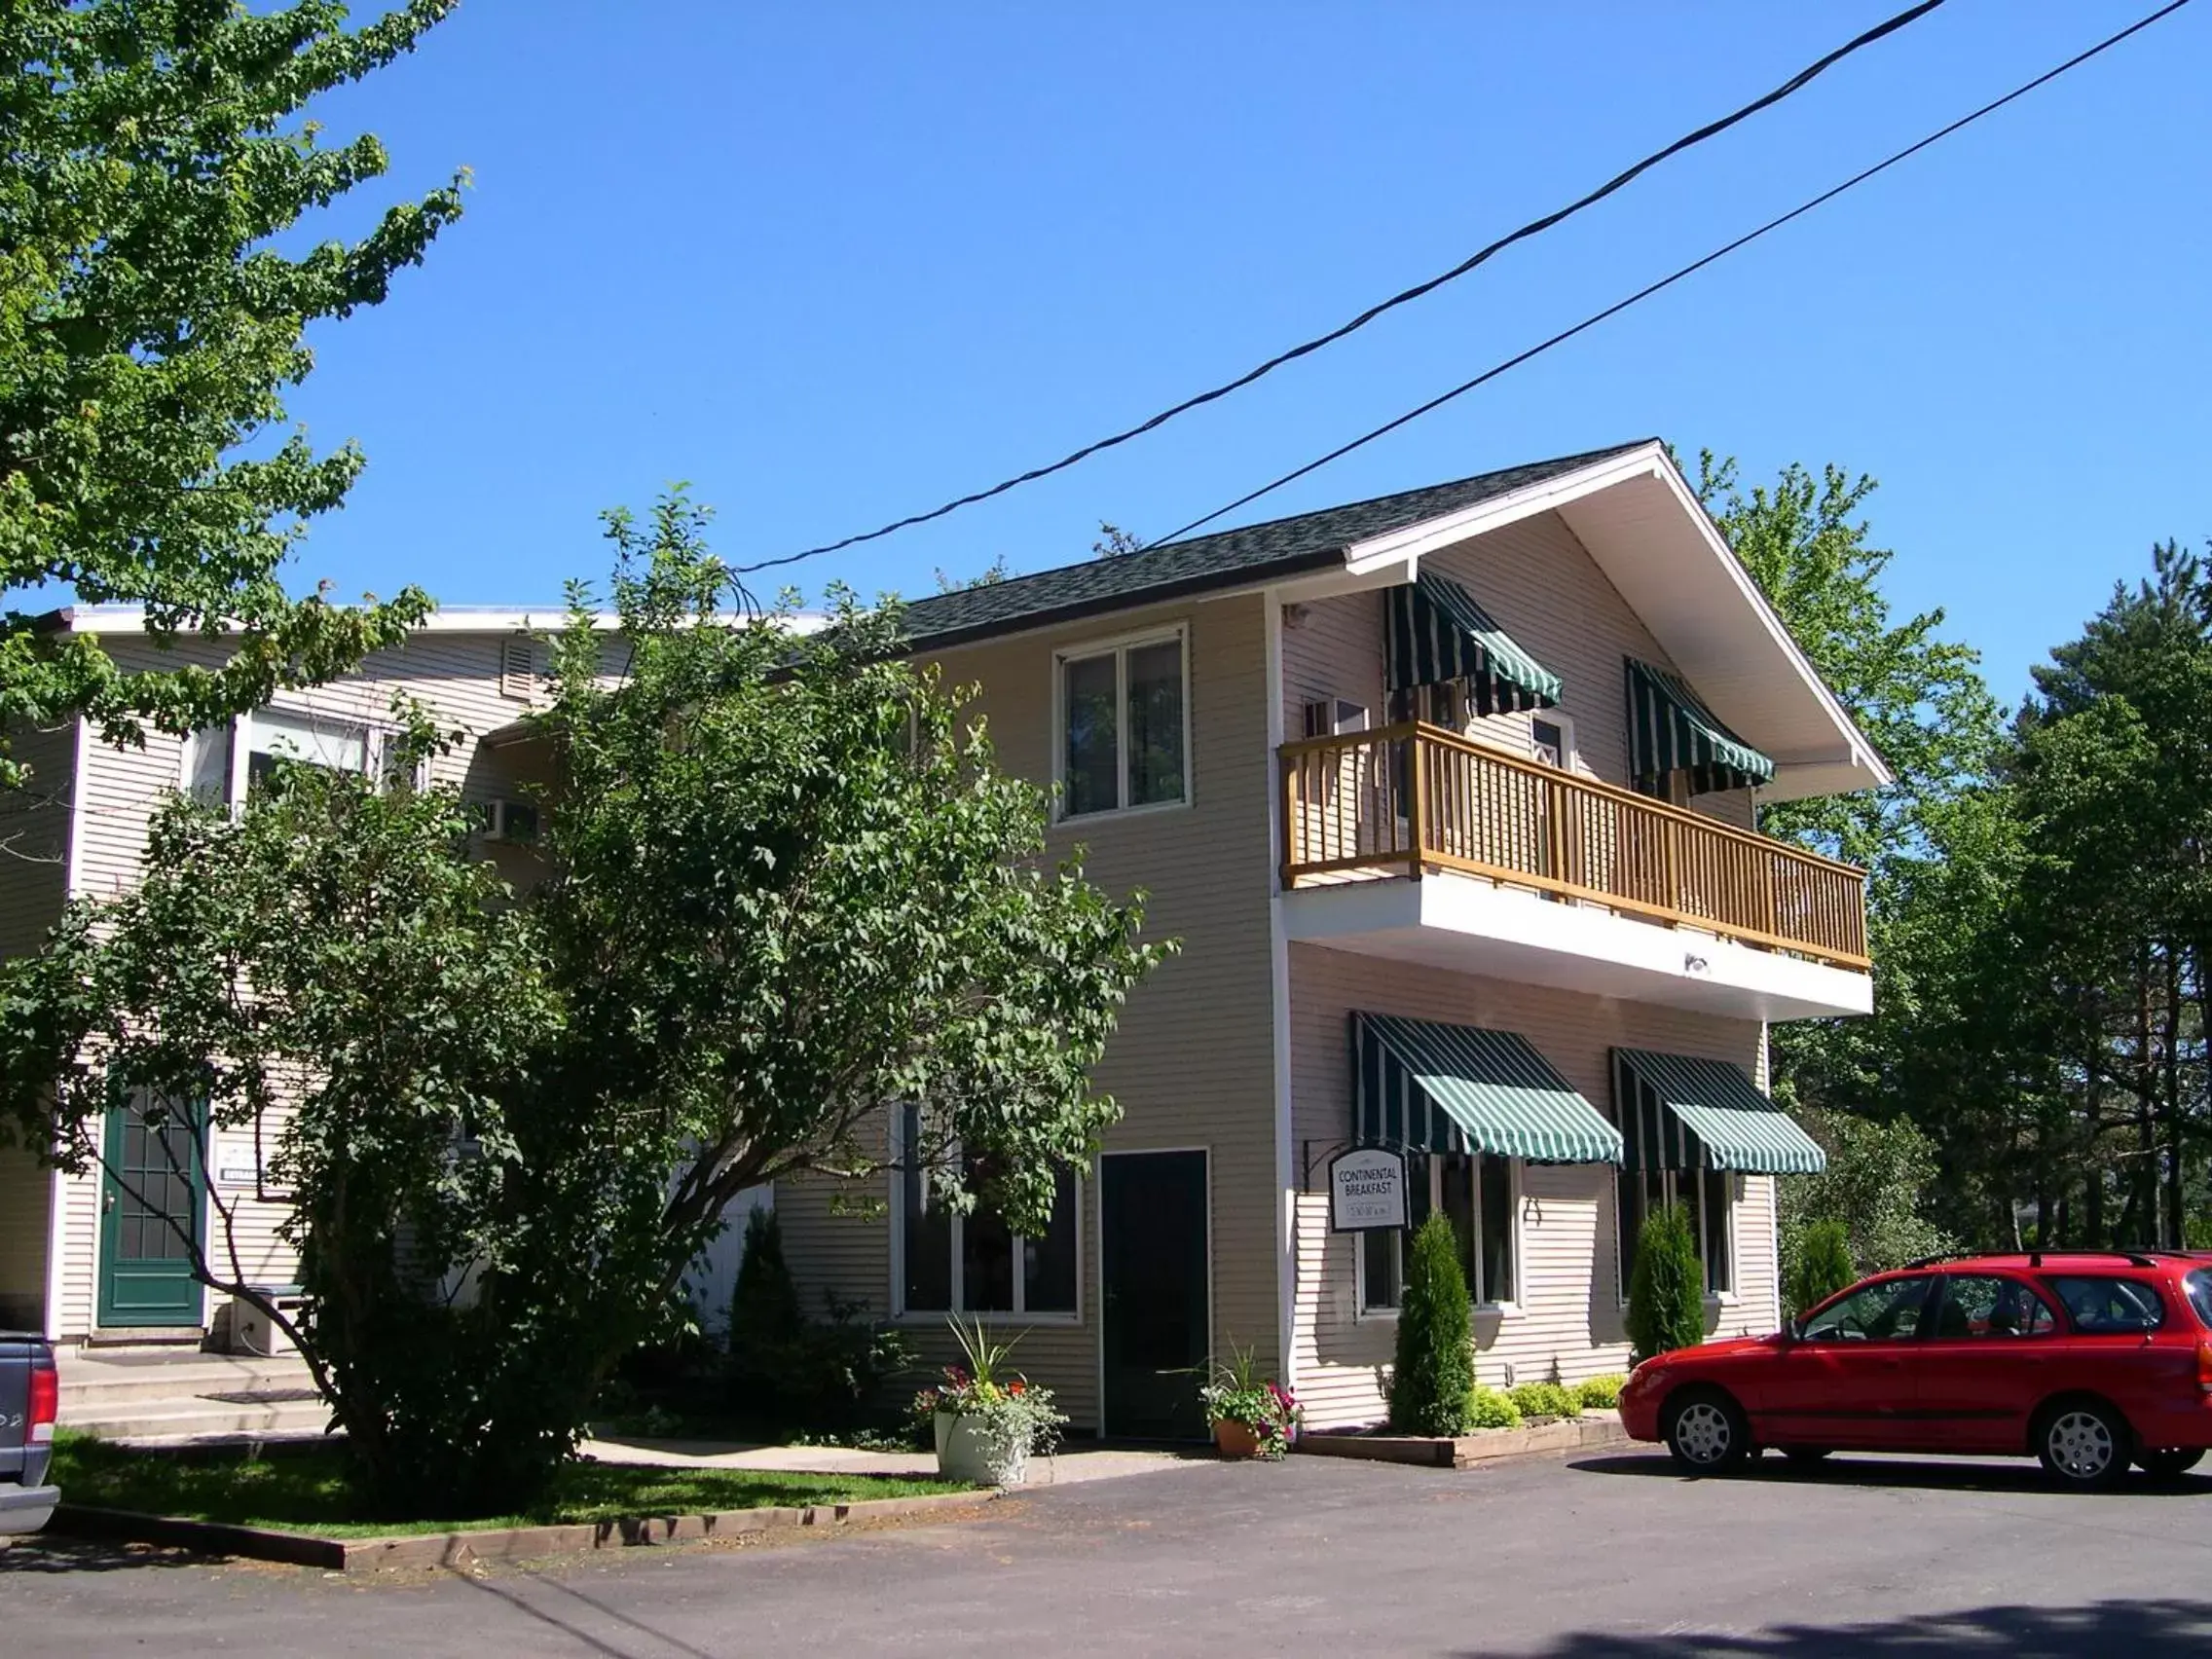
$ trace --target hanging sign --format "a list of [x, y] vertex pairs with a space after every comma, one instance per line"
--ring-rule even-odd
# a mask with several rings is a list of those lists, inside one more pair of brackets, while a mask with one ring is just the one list
[[1354, 1148], [1333, 1159], [1328, 1166], [1332, 1232], [1359, 1232], [1405, 1228], [1407, 1224], [1405, 1162], [1401, 1155], [1379, 1147]]

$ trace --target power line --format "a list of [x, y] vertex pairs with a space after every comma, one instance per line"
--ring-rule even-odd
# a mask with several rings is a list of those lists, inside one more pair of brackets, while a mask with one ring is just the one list
[[1157, 546], [1171, 542], [1287, 485], [1421, 417], [1658, 293], [1755, 240], [1808, 213], [1958, 131], [2054, 80], [2184, 7], [2191, 0], [2173, 1], [2064, 62], [1764, 224], [1562, 331], [1354, 439], [1188, 524], [1150, 545]]
[[1128, 442], [1196, 408], [1227, 396], [1285, 365], [1347, 336], [1385, 313], [1465, 275], [1509, 246], [1551, 228], [1611, 195], [1661, 163], [1718, 134], [1790, 95], [1842, 59], [1906, 26], [1940, 6], [1946, 0], [1923, 0], [1836, 48], [1757, 99], [1675, 140], [1567, 205], [1525, 225], [1481, 249], [1452, 269], [1381, 301], [1340, 326], [1269, 358], [1238, 377], [1174, 404], [1139, 424], [1085, 446], [1056, 461], [873, 530], [786, 555], [734, 568], [739, 574], [787, 566], [892, 535], [901, 530], [934, 520], [1073, 466], [1094, 454]]

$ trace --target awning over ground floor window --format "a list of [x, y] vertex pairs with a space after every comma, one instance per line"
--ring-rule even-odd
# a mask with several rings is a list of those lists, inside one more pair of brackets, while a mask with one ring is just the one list
[[1621, 1162], [1622, 1134], [1550, 1066], [1526, 1039], [1514, 1033], [1356, 1012], [1350, 1018], [1358, 1138], [1421, 1151], [1482, 1151], [1504, 1157], [1555, 1162]]
[[1701, 1167], [1746, 1173], [1820, 1173], [1826, 1165], [1823, 1149], [1752, 1084], [1745, 1070], [1729, 1062], [1639, 1050], [1614, 1050], [1616, 1093], [1626, 1133], [1628, 1161], [1632, 1168], [1683, 1170]]

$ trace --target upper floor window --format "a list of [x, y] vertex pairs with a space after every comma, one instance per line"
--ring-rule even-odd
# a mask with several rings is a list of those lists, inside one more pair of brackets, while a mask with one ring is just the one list
[[1180, 628], [1165, 634], [1142, 637], [1101, 647], [1060, 653], [1056, 660], [1059, 725], [1057, 762], [1061, 817], [1181, 803], [1189, 798], [1189, 719], [1187, 638]]
[[1572, 770], [1575, 756], [1575, 744], [1571, 719], [1556, 709], [1532, 715], [1530, 723], [1531, 756], [1539, 762], [1557, 768]]
[[193, 735], [187, 761], [187, 788], [202, 800], [237, 804], [271, 778], [279, 759], [337, 771], [388, 776], [398, 755], [390, 736], [364, 723], [289, 711], [265, 709], [239, 718], [231, 725], [205, 728]]

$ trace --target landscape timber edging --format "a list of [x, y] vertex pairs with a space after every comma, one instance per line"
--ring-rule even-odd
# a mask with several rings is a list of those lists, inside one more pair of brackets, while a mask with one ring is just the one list
[[461, 1567], [478, 1561], [527, 1559], [609, 1548], [693, 1542], [796, 1529], [832, 1528], [851, 1522], [901, 1518], [941, 1509], [971, 1507], [1003, 1495], [997, 1490], [979, 1489], [974, 1492], [849, 1501], [803, 1506], [771, 1506], [718, 1512], [502, 1529], [496, 1528], [383, 1537], [343, 1538], [61, 1503], [46, 1530], [63, 1535], [171, 1546], [211, 1554], [267, 1560], [351, 1573], [400, 1567]]
[[1455, 1438], [1302, 1432], [1291, 1449], [1302, 1454], [1389, 1461], [1424, 1466], [1460, 1469], [1494, 1460], [1626, 1444], [1628, 1436], [1616, 1414], [1607, 1412], [1515, 1428], [1481, 1430]]

